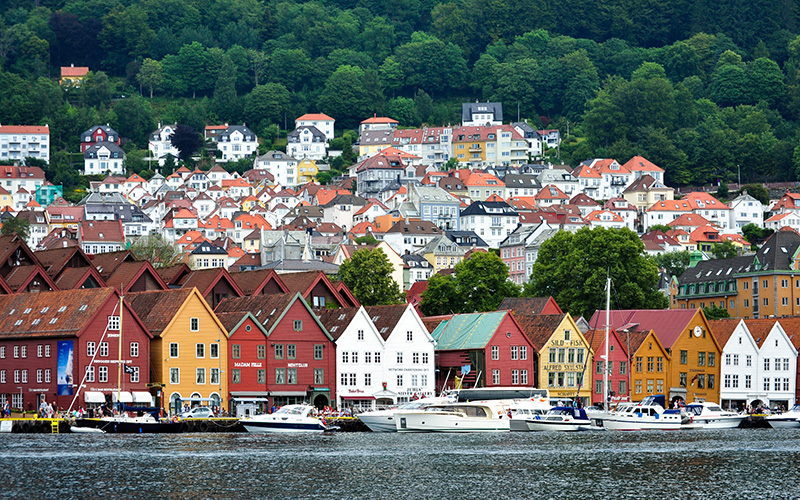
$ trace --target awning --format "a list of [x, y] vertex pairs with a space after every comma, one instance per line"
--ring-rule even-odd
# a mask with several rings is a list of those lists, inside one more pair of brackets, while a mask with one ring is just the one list
[[137, 391], [133, 391], [133, 402], [138, 403], [152, 403], [152, 397], [149, 392]]
[[123, 403], [129, 403], [133, 402], [133, 397], [131, 393], [126, 391], [119, 392], [115, 390], [112, 394], [112, 401], [116, 402], [119, 395], [119, 401]]
[[357, 396], [342, 396], [343, 401], [344, 400], [375, 400], [376, 398], [375, 396], [363, 395], [359, 395]]
[[240, 399], [240, 397], [244, 396], [265, 397], [271, 394], [267, 391], [231, 391], [230, 394], [237, 399]]
[[237, 402], [268, 402], [269, 400], [268, 398], [248, 397], [236, 397], [232, 399]]
[[92, 392], [87, 391], [84, 395], [84, 399], [85, 403], [105, 403], [105, 397], [102, 392], [90, 391]]
[[308, 394], [304, 391], [284, 391], [278, 392], [274, 391], [270, 393], [273, 396], [305, 396]]
[[181, 398], [181, 401], [188, 402], [208, 402], [215, 401], [211, 398], [194, 397], [191, 397], [187, 398]]

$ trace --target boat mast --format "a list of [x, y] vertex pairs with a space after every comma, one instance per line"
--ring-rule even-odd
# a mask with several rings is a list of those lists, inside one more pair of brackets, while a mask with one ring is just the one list
[[603, 377], [604, 385], [604, 400], [603, 407], [608, 411], [609, 403], [609, 382], [608, 378], [609, 354], [609, 338], [610, 316], [610, 293], [611, 279], [609, 275], [607, 278], [606, 291], [606, 309], [605, 313], [606, 317], [605, 326], [605, 333], [604, 362]]
[[118, 410], [121, 414], [122, 407], [121, 396], [122, 372], [122, 331], [123, 309], [123, 296], [124, 295], [120, 294], [119, 301], [119, 330], [118, 353], [118, 387], [117, 402]]

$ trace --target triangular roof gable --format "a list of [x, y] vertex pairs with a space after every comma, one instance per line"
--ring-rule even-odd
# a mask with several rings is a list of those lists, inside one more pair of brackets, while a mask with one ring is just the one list
[[163, 290], [170, 288], [167, 284], [161, 277], [149, 261], [141, 261], [135, 262], [124, 263], [117, 267], [111, 275], [106, 281], [107, 286], [113, 286], [125, 293], [129, 292], [139, 279], [146, 274], [149, 274]]
[[[605, 329], [591, 329], [585, 333], [584, 337], [594, 353], [604, 352], [605, 336]], [[618, 335], [616, 330], [609, 328], [609, 347], [616, 344], [621, 346], [627, 352], [627, 346]]]
[[2, 294], [12, 294], [14, 293], [12, 289], [6, 284], [5, 280], [1, 277], [0, 278], [0, 292], [2, 292]]
[[57, 278], [66, 267], [84, 267], [71, 265], [68, 264], [74, 259], [78, 261], [82, 261], [86, 267], [93, 267], [91, 259], [85, 254], [79, 246], [71, 246], [69, 247], [62, 247], [46, 250], [35, 251], [35, 254], [38, 260], [53, 279]]
[[791, 347], [795, 357], [798, 353], [798, 352], [789, 336], [786, 332], [784, 328], [780, 323], [780, 321], [776, 321], [775, 324], [766, 337], [764, 343], [762, 343], [762, 347], [765, 344], [767, 339], [773, 338], [773, 336], [779, 336]]
[[[358, 300], [352, 292], [346, 285], [343, 281], [338, 281], [334, 282], [331, 282], [342, 301], [340, 301], [340, 305], [343, 306], [357, 307], [361, 305]], [[344, 303], [346, 300], [347, 304]]]
[[244, 311], [242, 312], [233, 312], [214, 314], [217, 316], [221, 323], [225, 324], [225, 317], [233, 317], [242, 314], [241, 319], [234, 325], [229, 325], [228, 336], [229, 338], [233, 338], [243, 325], [249, 318], [251, 321], [266, 338], [268, 336], [268, 332], [253, 314], [249, 311]]
[[[634, 362], [639, 350], [644, 348], [645, 344], [651, 339], [655, 342], [658, 349], [663, 355], [666, 360], [670, 360], [671, 356], [669, 351], [663, 344], [659, 338], [652, 329], [646, 331], [632, 332], [631, 334], [632, 338], [636, 339], [638, 334], [639, 338], [638, 345], [636, 345], [636, 341], [632, 342], [631, 347], [632, 352], [630, 355], [631, 361]], [[649, 351], [649, 343], [647, 348]]]
[[434, 341], [434, 340], [415, 308], [412, 304], [406, 304], [405, 309], [392, 331], [387, 336], [387, 342], [396, 332], [400, 331], [397, 326], [402, 324], [406, 321], [406, 317], [410, 315], [411, 317], [411, 321], [417, 324], [418, 328], [423, 331], [428, 341]]
[[79, 289], [84, 288], [84, 284], [91, 278], [97, 283], [98, 287], [105, 287], [105, 281], [93, 266], [83, 268], [69, 268], [64, 270], [55, 281], [59, 290]]
[[238, 293], [240, 297], [245, 295], [227, 271], [223, 268], [212, 268], [214, 269], [192, 271], [180, 285], [182, 287], [195, 287], [202, 286], [201, 294], [205, 297], [216, 286], [219, 281], [224, 280]]
[[[162, 331], [160, 337], [164, 338], [165, 333], [169, 332], [175, 323], [176, 319], [187, 306], [192, 299], [199, 299], [203, 308], [210, 316], [214, 322], [228, 338], [230, 334], [214, 313], [210, 306], [196, 287], [192, 287], [190, 292], [183, 301], [179, 307], [174, 313]], [[168, 293], [174, 290], [162, 290], [164, 291], [140, 292], [141, 293]], [[186, 330], [185, 325], [181, 326], [176, 326], [177, 329]]]
[[[12, 267], [18, 265], [29, 265], [38, 264], [39, 262], [34, 253], [20, 236], [16, 234], [0, 235], [0, 263], [3, 263], [2, 268]], [[4, 275], [7, 276], [7, 271]]]
[[6, 284], [16, 293], [25, 293], [20, 291], [30, 285], [34, 279], [38, 278], [45, 282], [49, 287], [51, 291], [59, 291], [58, 287], [45, 271], [41, 265], [38, 264], [34, 266], [19, 266], [13, 269], [6, 277]]
[[191, 268], [185, 263], [180, 263], [169, 267], [161, 268], [157, 270], [163, 281], [170, 285], [174, 285], [180, 282], [186, 276], [192, 272]]
[[[358, 305], [356, 312], [342, 332], [336, 339], [337, 344], [345, 332], [350, 332], [350, 328], [356, 322], [356, 318], [360, 318], [367, 326], [372, 335], [377, 339], [382, 346], [385, 346], [385, 341], [379, 332], [368, 312], [364, 306]], [[328, 310], [323, 313], [333, 315], [340, 314], [341, 309], [335, 310]]]
[[[305, 299], [321, 280], [337, 300], [340, 306], [342, 305], [342, 301], [341, 296], [324, 272], [320, 271], [309, 271], [311, 272], [293, 273], [293, 277], [299, 277], [302, 275], [306, 277], [310, 276], [312, 273], [317, 275], [308, 280], [298, 280], [292, 279], [285, 283], [290, 290], [290, 292], [299, 292]], [[292, 286], [296, 284], [298, 286]]]
[[296, 293], [289, 303], [280, 314], [278, 318], [274, 321], [267, 332], [267, 336], [270, 336], [277, 326], [283, 319], [287, 313], [297, 301], [299, 299], [311, 317], [320, 328], [328, 339], [333, 342], [333, 338], [324, 326], [300, 293]]
[[[237, 282], [244, 295], [257, 295], [262, 293], [265, 287], [271, 283], [275, 283], [284, 293], [290, 293], [289, 289], [279, 275], [273, 268], [266, 270], [254, 270], [242, 271], [230, 273], [231, 277]], [[248, 290], [252, 285], [252, 280], [249, 278], [258, 278], [259, 274], [264, 275], [251, 290], [248, 294]]]

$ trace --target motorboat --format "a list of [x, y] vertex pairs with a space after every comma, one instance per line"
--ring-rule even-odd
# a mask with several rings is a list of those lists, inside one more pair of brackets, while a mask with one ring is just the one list
[[436, 397], [434, 398], [424, 398], [404, 403], [395, 407], [386, 409], [364, 412], [356, 416], [373, 432], [396, 432], [395, 415], [396, 411], [411, 410], [418, 410], [430, 405], [454, 402], [454, 399], [450, 397]]
[[603, 427], [609, 430], [677, 430], [681, 429], [682, 424], [689, 421], [688, 417], [684, 418], [682, 411], [677, 409], [665, 409], [664, 405], [665, 399], [664, 395], [646, 396], [639, 404], [623, 406], [611, 413], [603, 422]]
[[800, 404], [797, 404], [789, 410], [785, 412], [776, 414], [772, 414], [764, 418], [770, 425], [772, 427], [776, 429], [789, 428], [800, 428]]
[[591, 429], [591, 421], [588, 417], [585, 410], [568, 406], [557, 406], [550, 409], [544, 416], [538, 415], [533, 418], [526, 419], [525, 421], [529, 430], [534, 431], [578, 431]]
[[720, 429], [725, 428], [737, 428], [747, 416], [746, 414], [723, 410], [719, 404], [711, 402], [695, 402], [686, 406], [684, 410], [691, 419], [690, 424], [684, 424], [684, 428]]
[[540, 400], [537, 398], [514, 403], [510, 407], [509, 415], [510, 421], [509, 426], [511, 431], [530, 431], [526, 422], [527, 419], [533, 419], [539, 416], [543, 416], [552, 408], [548, 401], [544, 399]]
[[94, 431], [87, 431], [84, 429], [97, 429], [107, 433], [134, 433], [138, 434], [149, 433], [177, 433], [181, 432], [183, 423], [178, 418], [171, 420], [154, 418], [151, 414], [145, 413], [140, 416], [129, 416], [126, 412], [120, 415], [110, 416], [99, 418], [80, 418], [75, 420], [71, 427], [71, 431], [79, 433]]
[[395, 413], [395, 423], [398, 432], [508, 432], [510, 420], [507, 416], [508, 406], [501, 401], [488, 401], [484, 402], [454, 403], [431, 405], [423, 409], [415, 410], [400, 410]]
[[295, 404], [283, 406], [273, 413], [254, 416], [240, 420], [241, 423], [248, 432], [264, 433], [322, 432], [329, 430], [323, 418], [318, 416], [316, 408], [309, 405]]

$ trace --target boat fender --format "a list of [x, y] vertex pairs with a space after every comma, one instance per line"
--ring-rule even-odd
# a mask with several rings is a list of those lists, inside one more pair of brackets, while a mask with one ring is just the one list
[[12, 427], [12, 433], [21, 433], [22, 431], [21, 425], [19, 424], [14, 424]]
[[207, 432], [209, 429], [209, 425], [207, 422], [203, 422], [199, 424], [199, 428], [200, 432]]
[[30, 431], [30, 424], [26, 422], [21, 425], [22, 431], [24, 433], [29, 433]]
[[180, 420], [180, 418], [176, 415], [172, 417], [172, 422], [175, 423], [179, 422]]

